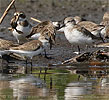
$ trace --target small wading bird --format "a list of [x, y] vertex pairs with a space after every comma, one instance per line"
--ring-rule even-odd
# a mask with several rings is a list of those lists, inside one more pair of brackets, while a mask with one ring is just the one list
[[104, 13], [103, 19], [101, 23], [100, 24], [100, 25], [104, 25], [106, 27], [102, 30], [101, 34], [104, 34], [104, 37], [108, 39], [109, 39], [109, 12], [105, 12], [107, 13]]
[[74, 16], [76, 17], [73, 17], [76, 23], [77, 24], [83, 21], [85, 21], [87, 20], [79, 16]]
[[[2, 58], [3, 55], [8, 54], [10, 53], [8, 51], [10, 47], [17, 46], [16, 44], [15, 44], [11, 41], [3, 39], [0, 39], [0, 57]], [[8, 62], [9, 62], [9, 59], [8, 58], [4, 59]], [[3, 60], [1, 60], [2, 62], [1, 61], [2, 65], [1, 68], [3, 65]], [[3, 73], [3, 69], [2, 67], [2, 71]]]
[[[37, 39], [39, 40], [32, 40], [29, 42], [23, 44], [16, 47], [11, 47], [9, 51], [9, 52], [18, 54], [24, 57], [26, 57], [26, 74], [27, 72], [27, 60], [28, 58], [31, 59], [31, 74], [32, 72], [32, 60], [33, 56], [34, 56], [38, 55], [44, 51], [45, 51], [46, 47], [47, 49], [50, 45], [50, 38], [42, 36], [41, 36]], [[46, 56], [46, 52], [45, 52], [45, 56]]]
[[[50, 21], [44, 21], [40, 23], [33, 27], [32, 28], [30, 34], [27, 36], [25, 37], [32, 39], [37, 39], [41, 36], [39, 35], [45, 35], [52, 36], [50, 35], [55, 36], [55, 32], [53, 23]], [[46, 31], [44, 32], [41, 31]]]
[[[89, 31], [94, 35], [101, 38], [101, 39], [104, 43], [104, 38], [103, 40], [104, 34], [100, 33], [102, 32], [102, 29], [103, 31], [105, 27], [103, 26], [105, 25], [99, 25], [91, 21], [87, 21], [84, 19], [78, 16], [74, 16], [76, 17], [72, 17], [75, 21], [76, 24], [81, 26], [82, 27], [83, 27]], [[56, 26], [60, 27], [58, 26], [62, 27], [61, 26], [60, 24], [65, 21], [60, 21], [56, 24], [59, 24]], [[64, 28], [62, 28], [57, 31], [62, 31], [60, 32], [64, 31]]]
[[16, 38], [18, 43], [21, 43], [27, 41], [27, 39], [25, 37], [30, 34], [31, 28], [32, 28], [31, 24], [27, 21], [26, 14], [25, 16], [24, 12], [20, 11], [21, 12], [16, 12], [14, 13], [14, 17], [12, 19], [10, 23], [11, 24], [13, 36]]
[[78, 45], [78, 50], [80, 54], [80, 50], [79, 46], [84, 45], [90, 45], [96, 43], [94, 42], [102, 39], [100, 38], [95, 36], [89, 31], [83, 27], [79, 26], [81, 25], [76, 24], [75, 19], [74, 21], [73, 17], [67, 17], [66, 19], [65, 17], [64, 24], [59, 26], [62, 26], [60, 28], [64, 27], [64, 33], [66, 38], [71, 44]]
[[53, 43], [55, 43], [55, 37], [56, 33], [55, 32], [55, 28], [52, 22], [50, 21], [44, 21], [40, 23], [33, 27], [32, 26], [31, 32], [27, 37], [26, 35], [27, 38], [32, 39], [38, 39], [41, 35], [47, 37], [49, 37], [52, 43], [51, 42], [50, 48], [51, 48]]
[[2, 55], [7, 54], [10, 47], [16, 46], [13, 42], [8, 40], [2, 39], [0, 39], [0, 55], [2, 58]]

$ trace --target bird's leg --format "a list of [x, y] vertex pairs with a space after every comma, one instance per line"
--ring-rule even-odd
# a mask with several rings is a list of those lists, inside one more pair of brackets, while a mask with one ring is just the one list
[[99, 35], [103, 43], [105, 43], [104, 39], [103, 38], [101, 35], [101, 33], [99, 31]]
[[45, 83], [46, 81], [46, 80], [47, 68], [45, 68], [44, 79]]
[[3, 73], [3, 59], [1, 59], [1, 73]]
[[25, 60], [26, 62], [25, 74], [27, 74], [27, 63], [28, 65], [27, 59]]
[[18, 38], [17, 39], [17, 43], [20, 44], [20, 42]]
[[49, 59], [49, 57], [47, 57], [46, 50], [44, 48], [45, 58]]
[[32, 58], [30, 64], [31, 62], [31, 75], [32, 73], [32, 68], [33, 64], [32, 63]]
[[80, 51], [80, 47], [78, 45], [78, 49], [79, 55], [81, 52]]
[[78, 77], [78, 81], [79, 81], [81, 76], [79, 74]]
[[45, 54], [45, 58], [50, 59], [52, 59], [52, 57], [48, 57], [46, 53], [46, 50], [44, 49]]

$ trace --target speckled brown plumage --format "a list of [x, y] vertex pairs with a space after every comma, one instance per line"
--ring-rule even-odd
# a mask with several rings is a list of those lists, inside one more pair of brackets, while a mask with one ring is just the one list
[[12, 41], [1, 39], [0, 40], [0, 50], [6, 50], [13, 46], [15, 46], [15, 45]]
[[42, 35], [50, 34], [48, 35], [53, 34], [55, 35], [55, 31], [53, 25], [51, 21], [45, 21], [41, 23], [40, 23], [32, 28], [30, 35], [27, 36], [27, 38], [28, 38], [35, 34], [40, 33]]
[[109, 12], [105, 12], [103, 18], [102, 23], [101, 21], [100, 25], [104, 25], [105, 26], [109, 25]]
[[32, 51], [36, 50], [42, 46], [42, 42], [38, 40], [32, 40], [32, 41], [25, 43], [16, 47], [13, 47], [9, 49], [18, 50], [31, 51]]

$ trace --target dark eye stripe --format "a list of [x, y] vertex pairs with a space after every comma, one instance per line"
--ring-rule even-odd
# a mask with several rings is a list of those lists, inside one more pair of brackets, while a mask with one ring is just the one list
[[19, 17], [24, 18], [26, 17], [24, 14], [20, 14]]
[[70, 20], [72, 21], [68, 21], [68, 23], [71, 22], [76, 21], [74, 20]]
[[72, 21], [67, 21], [70, 22]]

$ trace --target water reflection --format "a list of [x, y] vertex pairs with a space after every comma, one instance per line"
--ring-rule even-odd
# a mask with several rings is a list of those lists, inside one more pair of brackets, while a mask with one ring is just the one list
[[104, 94], [109, 96], [108, 93], [109, 95], [109, 76], [105, 77], [102, 77], [100, 80], [99, 84], [99, 88], [97, 90], [98, 94], [103, 95], [104, 95]]
[[[100, 98], [98, 99], [108, 100], [109, 94], [108, 96], [109, 92], [109, 82], [108, 67], [104, 66], [95, 66], [85, 69], [82, 70], [77, 68], [76, 70], [70, 70], [71, 74], [74, 75], [72, 74], [76, 74], [80, 75], [78, 77], [78, 81], [74, 81], [70, 83], [68, 83], [65, 89], [65, 100], [80, 100], [81, 97], [81, 100], [87, 100], [91, 98], [91, 99], [95, 99]], [[81, 75], [82, 79], [82, 80], [83, 81], [79, 80]]]
[[82, 69], [82, 65], [80, 69], [80, 67], [74, 67], [74, 69], [67, 69], [69, 70], [63, 69], [56, 69], [52, 68], [45, 70], [45, 68], [40, 68], [33, 72], [34, 74], [27, 75], [23, 74], [13, 74], [7, 75], [9, 74], [0, 74], [0, 96], [5, 99], [3, 100], [9, 100], [5, 97], [10, 96], [8, 97], [14, 100], [56, 100], [89, 100], [90, 97], [92, 100], [97, 98], [105, 100], [108, 100], [109, 94], [109, 76], [108, 74], [109, 72], [107, 67], [101, 67], [95, 66]]
[[24, 77], [10, 81], [10, 86], [13, 90], [13, 97], [18, 100], [27, 100], [28, 98], [33, 99], [31, 98], [43, 97], [47, 96], [48, 93], [48, 89], [46, 88], [46, 84], [40, 79], [33, 76], [26, 76]]
[[92, 94], [92, 85], [94, 85], [90, 82], [72, 82], [68, 84], [65, 90], [65, 100], [77, 100], [84, 95]]

